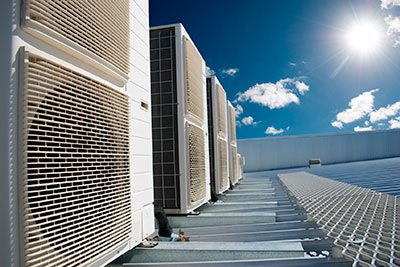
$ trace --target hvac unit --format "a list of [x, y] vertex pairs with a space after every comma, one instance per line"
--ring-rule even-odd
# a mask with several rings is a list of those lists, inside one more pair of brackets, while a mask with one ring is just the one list
[[238, 172], [239, 180], [243, 179], [244, 163], [244, 159], [242, 155], [238, 153], [237, 155], [238, 159]]
[[238, 182], [239, 178], [238, 168], [237, 151], [236, 133], [236, 129], [235, 110], [232, 104], [228, 101], [228, 133], [229, 155], [229, 172], [230, 182], [233, 186], [234, 185]]
[[210, 199], [209, 156], [208, 140], [205, 63], [197, 49], [181, 24], [151, 28], [150, 36], [151, 80], [152, 106], [153, 150], [154, 200], [170, 214], [187, 214], [206, 202]]
[[[10, 188], [11, 216], [10, 221], [20, 227], [10, 244], [19, 250], [11, 254], [13, 266], [104, 266], [123, 253], [137, 245], [154, 230], [152, 174], [151, 127], [151, 114], [146, 109], [150, 101], [150, 84], [137, 75], [137, 68], [141, 68], [141, 72], [150, 76], [149, 59], [138, 62], [134, 61], [132, 52], [135, 41], [130, 41], [130, 33], [138, 30], [131, 25], [137, 11], [131, 7], [139, 4], [133, 1], [40, 1], [31, 0], [20, 3], [21, 9], [13, 9], [13, 19], [14, 27], [11, 37], [12, 45], [11, 57], [12, 61], [10, 90], [15, 98], [10, 100], [10, 113], [1, 115], [10, 122], [10, 129], [16, 129], [15, 141], [8, 143], [10, 153], [6, 156], [17, 166], [15, 172], [10, 172], [9, 180], [18, 185], [18, 189]], [[148, 6], [143, 2], [140, 6], [145, 10]], [[148, 49], [142, 49], [143, 56], [148, 53]], [[142, 17], [143, 26], [148, 20]], [[146, 148], [139, 143], [148, 143]]]
[[210, 174], [211, 186], [216, 194], [220, 194], [227, 190], [230, 186], [228, 172], [228, 136], [227, 113], [227, 104], [226, 93], [219, 81], [215, 76], [207, 77], [207, 98], [209, 143], [210, 157]]

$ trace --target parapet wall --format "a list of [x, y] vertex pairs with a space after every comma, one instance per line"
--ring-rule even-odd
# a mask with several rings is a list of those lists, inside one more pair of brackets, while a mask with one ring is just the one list
[[400, 157], [400, 129], [392, 130], [351, 133], [291, 136], [248, 139], [244, 139], [238, 140], [238, 149], [240, 154], [245, 157], [246, 164], [244, 170], [246, 172], [250, 172], [267, 170], [308, 166], [308, 160], [312, 158], [317, 158], [321, 159], [323, 165], [348, 162], [396, 157]]

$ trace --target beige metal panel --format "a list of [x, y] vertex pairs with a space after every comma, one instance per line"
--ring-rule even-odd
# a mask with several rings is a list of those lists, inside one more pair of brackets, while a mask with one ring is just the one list
[[32, 21], [73, 42], [109, 62], [126, 74], [128, 74], [129, 68], [129, 0], [119, 0], [109, 1], [105, 0], [91, 1], [65, 1], [57, 0], [53, 1], [45, 0], [25, 0], [26, 12], [26, 20]]
[[225, 188], [230, 185], [229, 184], [228, 174], [227, 169], [228, 171], [228, 162], [227, 147], [227, 143], [225, 140], [219, 139], [218, 138], [218, 143], [220, 159], [219, 169], [220, 169], [219, 175], [220, 173], [220, 188]]
[[199, 119], [203, 124], [204, 118], [205, 102], [204, 98], [203, 69], [203, 61], [201, 56], [196, 49], [191, 41], [187, 38], [183, 37], [185, 55], [186, 95], [186, 113], [193, 115]]
[[129, 110], [128, 97], [120, 92], [66, 68], [27, 52], [24, 65], [24, 101], [23, 142], [22, 146], [23, 156], [22, 177], [24, 217], [24, 253], [26, 266], [87, 266], [129, 241], [131, 236], [131, 204], [129, 154]]
[[238, 165], [237, 154], [237, 150], [236, 146], [231, 146], [231, 150], [232, 164], [232, 169], [233, 171], [232, 176], [232, 180], [234, 184], [236, 184], [239, 178], [238, 175]]
[[218, 134], [222, 137], [227, 137], [227, 122], [226, 103], [226, 93], [225, 91], [220, 85], [216, 84], [217, 95], [218, 107]]
[[207, 191], [206, 188], [206, 177], [205, 144], [205, 135], [202, 129], [187, 123], [188, 145], [188, 166], [189, 172], [190, 198], [190, 202], [195, 203], [205, 199]]
[[228, 111], [230, 114], [230, 126], [229, 124], [230, 130], [230, 138], [231, 144], [236, 144], [236, 126], [235, 115], [235, 111], [233, 107], [234, 106], [228, 105]]

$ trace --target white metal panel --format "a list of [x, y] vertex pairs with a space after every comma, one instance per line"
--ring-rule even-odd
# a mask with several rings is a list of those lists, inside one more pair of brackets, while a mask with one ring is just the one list
[[320, 158], [323, 164], [328, 164], [393, 157], [400, 156], [400, 130], [387, 130], [385, 131], [376, 131], [357, 133], [335, 134], [309, 135], [299, 136], [277, 137], [238, 140], [238, 147], [240, 152], [246, 159], [245, 172], [275, 169], [308, 166], [308, 160], [312, 158]]

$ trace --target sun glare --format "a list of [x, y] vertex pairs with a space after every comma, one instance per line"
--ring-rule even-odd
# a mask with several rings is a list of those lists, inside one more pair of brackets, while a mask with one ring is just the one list
[[354, 24], [349, 30], [346, 35], [346, 40], [347, 44], [352, 51], [356, 53], [364, 56], [369, 55], [378, 51], [382, 40], [382, 32], [377, 25], [371, 22], [360, 22]]

